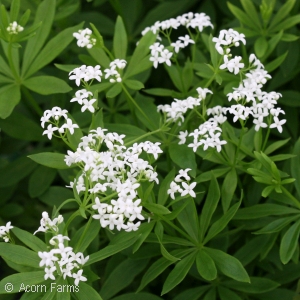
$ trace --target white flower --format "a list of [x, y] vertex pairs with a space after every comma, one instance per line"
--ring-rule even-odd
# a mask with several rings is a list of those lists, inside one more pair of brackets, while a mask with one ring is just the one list
[[270, 125], [270, 128], [277, 128], [280, 133], [282, 133], [282, 125], [286, 123], [286, 120], [284, 119], [280, 121], [277, 116], [274, 116], [274, 120], [273, 118], [274, 123]]
[[267, 124], [263, 122], [263, 117], [259, 117], [259, 118], [253, 120], [253, 123], [256, 124], [255, 129], [255, 131], [259, 131], [260, 128], [266, 128], [267, 126]]
[[22, 26], [18, 25], [19, 24], [15, 21], [11, 23], [10, 23], [8, 27], [7, 28], [8, 33], [11, 34], [17, 34], [25, 29]]
[[76, 273], [73, 274], [73, 275], [74, 280], [75, 278], [74, 283], [77, 287], [79, 283], [81, 281], [87, 281], [87, 278], [83, 276], [82, 275], [83, 271], [82, 269], [80, 270]]
[[53, 133], [53, 132], [59, 129], [57, 128], [59, 127], [52, 127], [52, 124], [49, 124], [47, 128], [48, 129], [44, 131], [43, 134], [43, 135], [47, 134], [48, 137], [51, 141]]
[[63, 124], [61, 128], [65, 128], [69, 130], [70, 134], [74, 134], [74, 130], [75, 128], [79, 128], [80, 127], [76, 124], [73, 124], [71, 119], [67, 119], [65, 124]]
[[185, 196], [185, 195], [189, 194], [190, 196], [195, 198], [196, 196], [195, 191], [194, 193], [193, 189], [196, 185], [196, 182], [193, 183], [189, 185], [187, 183], [183, 182], [182, 181], [182, 185], [184, 189], [181, 194], [181, 196]]
[[166, 49], [165, 48], [162, 52], [161, 50], [161, 54], [160, 52], [161, 57], [159, 57], [159, 63], [164, 63], [164, 62], [169, 66], [171, 66], [171, 63], [170, 58], [172, 57], [173, 53]]
[[55, 276], [54, 278], [53, 272], [56, 271], [56, 267], [54, 266], [53, 266], [49, 268], [46, 267], [45, 270], [44, 268], [45, 272], [44, 279], [47, 280], [49, 278], [53, 280], [55, 280]]
[[83, 105], [81, 109], [82, 113], [83, 112], [87, 109], [88, 110], [92, 113], [96, 112], [95, 111], [95, 107], [94, 109], [93, 104], [94, 103], [98, 100], [94, 99], [91, 99], [90, 101], [86, 99], [83, 99]]
[[189, 35], [185, 35], [184, 37], [179, 37], [179, 40], [182, 40], [184, 44], [184, 46], [186, 46], [191, 43], [191, 44], [195, 44], [195, 43], [191, 38]]

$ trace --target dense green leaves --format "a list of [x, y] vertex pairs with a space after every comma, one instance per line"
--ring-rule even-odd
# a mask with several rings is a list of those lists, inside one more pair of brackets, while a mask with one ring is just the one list
[[57, 153], [46, 152], [42, 152], [44, 153], [35, 154], [28, 156], [31, 159], [37, 163], [38, 163], [44, 166], [59, 169], [67, 169], [69, 168], [64, 161], [65, 155]]

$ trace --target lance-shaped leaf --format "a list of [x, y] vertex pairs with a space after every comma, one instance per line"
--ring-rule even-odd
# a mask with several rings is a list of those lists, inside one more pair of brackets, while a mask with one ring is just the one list
[[66, 93], [72, 90], [72, 88], [63, 80], [53, 76], [37, 76], [26, 79], [23, 83], [24, 85], [25, 86], [29, 89], [37, 93], [42, 95], [46, 95], [60, 93]]
[[197, 269], [200, 275], [205, 279], [209, 281], [216, 279], [217, 275], [217, 270], [215, 264], [213, 260], [205, 251], [201, 250], [200, 250], [197, 255], [196, 260]]
[[176, 264], [174, 269], [171, 271], [166, 280], [163, 286], [163, 289], [161, 295], [163, 295], [167, 293], [175, 287], [181, 282], [183, 281], [194, 262], [196, 257], [196, 253], [191, 253]]
[[126, 59], [127, 47], [127, 37], [126, 30], [122, 19], [119, 15], [116, 22], [115, 29], [113, 43], [113, 48], [115, 56], [115, 58], [120, 59]]
[[12, 112], [14, 108], [19, 102], [21, 98], [20, 90], [19, 86], [15, 85], [16, 84], [12, 84], [10, 85], [6, 85], [0, 88], [0, 118], [6, 119]]
[[214, 261], [218, 269], [225, 275], [236, 280], [237, 281], [246, 282], [250, 283], [250, 279], [246, 271], [239, 260], [232, 256], [220, 250], [209, 248], [204, 248], [207, 253]]
[[28, 157], [37, 163], [38, 163], [45, 166], [58, 169], [67, 169], [71, 167], [67, 166], [64, 160], [65, 156], [64, 154], [48, 152], [43, 152], [45, 153], [41, 153], [30, 155]]
[[286, 264], [289, 262], [293, 255], [296, 250], [297, 244], [298, 246], [298, 242], [300, 231], [300, 220], [299, 220], [291, 226], [286, 232], [283, 237], [281, 241], [280, 248], [280, 258], [282, 262], [282, 263]]
[[213, 175], [211, 180], [208, 192], [208, 194], [205, 200], [205, 203], [202, 210], [200, 218], [200, 223], [199, 227], [200, 231], [200, 238], [202, 242], [205, 234], [210, 224], [210, 223], [212, 216], [216, 209], [220, 198], [220, 192], [217, 180]]

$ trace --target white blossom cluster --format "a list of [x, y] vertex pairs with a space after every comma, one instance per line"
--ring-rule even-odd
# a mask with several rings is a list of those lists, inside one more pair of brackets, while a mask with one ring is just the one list
[[151, 54], [150, 61], [152, 61], [155, 68], [157, 68], [159, 62], [160, 64], [165, 63], [169, 66], [171, 66], [171, 62], [170, 59], [172, 56], [174, 54], [167, 49], [164, 49], [164, 46], [158, 42], [150, 46]]
[[80, 30], [77, 32], [73, 33], [73, 35], [77, 40], [77, 45], [80, 47], [85, 47], [89, 49], [91, 49], [96, 43], [96, 39], [91, 37], [92, 33], [92, 32], [89, 28], [85, 28], [87, 29]]
[[11, 23], [10, 23], [8, 27], [7, 28], [8, 33], [11, 34], [18, 34], [18, 33], [23, 31], [25, 29], [15, 21]]
[[200, 105], [201, 101], [202, 100], [206, 98], [206, 94], [208, 93], [212, 93], [209, 89], [205, 88], [206, 89], [198, 88], [197, 87], [198, 94], [198, 98], [192, 97], [191, 96], [184, 100], [173, 99], [176, 100], [170, 104], [172, 105], [167, 104], [165, 105], [158, 105], [157, 108], [158, 113], [159, 111], [163, 112], [166, 116], [166, 122], [175, 122], [180, 119], [179, 126], [184, 120], [184, 115], [187, 111], [189, 109], [193, 109], [198, 106]]
[[189, 12], [175, 18], [172, 18], [168, 20], [155, 22], [155, 24], [150, 27], [145, 28], [142, 32], [142, 35], [145, 35], [148, 31], [152, 31], [155, 34], [160, 32], [158, 31], [164, 31], [170, 29], [177, 29], [181, 26], [184, 26], [188, 28], [198, 29], [201, 33], [205, 27], [209, 27], [209, 26], [213, 28], [213, 26], [210, 20], [210, 17], [208, 16], [204, 13], [195, 13]]
[[92, 105], [98, 100], [94, 98], [93, 99], [93, 93], [84, 89], [80, 89], [82, 90], [78, 90], [75, 94], [75, 97], [70, 100], [70, 102], [76, 102], [81, 105], [82, 105], [81, 110], [83, 112], [86, 110], [91, 111], [89, 112], [94, 113], [95, 111], [95, 107]]
[[53, 247], [49, 252], [43, 251], [39, 251], [38, 254], [41, 260], [39, 264], [40, 268], [41, 267], [45, 266], [44, 271], [45, 271], [44, 280], [50, 279], [55, 280], [55, 276], [59, 276], [63, 275], [63, 278], [66, 279], [66, 277], [74, 278], [74, 283], [77, 287], [80, 281], [85, 281], [88, 279], [82, 275], [83, 271], [82, 268], [84, 264], [89, 260], [89, 256], [85, 257], [82, 252], [74, 253], [72, 247], [65, 246], [65, 241], [70, 241], [69, 237], [58, 234], [59, 230], [57, 225], [63, 222], [63, 217], [60, 215], [52, 221], [47, 212], [43, 212], [41, 222], [40, 220], [41, 225], [37, 231], [34, 234], [37, 232], [50, 232], [54, 235], [49, 242]]
[[74, 134], [74, 130], [75, 128], [79, 128], [77, 124], [73, 124], [72, 120], [67, 115], [68, 111], [64, 110], [59, 107], [53, 107], [52, 110], [46, 110], [43, 115], [41, 119], [41, 125], [43, 129], [45, 127], [45, 123], [50, 123], [47, 127], [47, 128], [43, 133], [43, 135], [47, 134], [48, 137], [51, 141], [53, 133], [57, 130], [60, 135], [65, 133], [67, 132], [64, 130], [68, 130], [70, 134]]
[[110, 78], [110, 82], [113, 83], [118, 82], [122, 82], [122, 80], [119, 70], [121, 70], [125, 68], [127, 63], [126, 60], [122, 59], [116, 59], [110, 63], [110, 68], [108, 68], [104, 70], [105, 74], [105, 79], [106, 79]]
[[[239, 103], [223, 110], [222, 113], [224, 114], [228, 112], [233, 115], [233, 122], [240, 120], [246, 121], [251, 116], [255, 125], [255, 130], [259, 132], [259, 129], [268, 127], [273, 128], [277, 128], [280, 133], [282, 132], [282, 125], [286, 123], [286, 119], [280, 120], [278, 117], [280, 113], [285, 114], [281, 108], [275, 108], [277, 101], [281, 96], [281, 94], [274, 92], [269, 93], [262, 91], [262, 87], [271, 77], [264, 68], [264, 66], [254, 54], [249, 55], [249, 67], [250, 71], [243, 75], [245, 76], [238, 88], [233, 88], [234, 92], [227, 94], [227, 96], [229, 101], [234, 100]], [[215, 46], [217, 50], [224, 58], [224, 64], [220, 65], [220, 69], [228, 69], [229, 72], [237, 74], [245, 67], [244, 63], [241, 63], [241, 57], [239, 56], [229, 59], [230, 55], [230, 47], [235, 46], [239, 46], [241, 42], [246, 45], [245, 36], [232, 29], [227, 30], [221, 30], [220, 34], [218, 38], [214, 37], [213, 40], [216, 44]]]
[[[175, 30], [182, 26], [189, 28], [197, 29], [198, 31], [202, 32], [204, 28], [209, 26], [213, 28], [213, 26], [210, 20], [210, 17], [203, 13], [195, 13], [190, 12], [176, 18], [172, 18], [161, 22], [159, 21], [155, 22], [155, 24], [150, 27], [145, 28], [142, 32], [142, 35], [145, 35], [148, 31], [152, 31], [155, 34], [157, 34], [157, 39], [162, 40], [158, 35], [159, 31], [163, 33], [167, 30]], [[166, 65], [171, 66], [171, 58], [174, 54], [170, 50], [165, 48], [161, 43], [157, 42], [150, 46], [151, 53], [150, 60], [155, 68], [157, 68], [158, 64], [166, 63]], [[177, 53], [182, 49], [186, 47], [190, 44], [195, 44], [195, 42], [191, 37], [187, 34], [184, 36], [179, 37], [177, 41], [169, 44], [174, 52]]]
[[[198, 147], [203, 146], [203, 150], [207, 150], [209, 148], [207, 147], [215, 148], [219, 152], [223, 149], [220, 147], [228, 142], [225, 141], [220, 139], [221, 134], [222, 130], [218, 125], [219, 125], [217, 121], [213, 118], [210, 118], [202, 124], [196, 129], [191, 133], [190, 132], [189, 136], [193, 136], [193, 143], [191, 143], [187, 146], [193, 148], [193, 151], [196, 152], [198, 148]], [[182, 140], [181, 141], [183, 144], [183, 137], [181, 136]]]
[[10, 240], [9, 230], [13, 228], [13, 226], [11, 226], [11, 222], [9, 222], [4, 226], [0, 226], [0, 238], [2, 238], [5, 242], [9, 242]]
[[70, 80], [75, 80], [76, 85], [79, 86], [82, 80], [85, 82], [95, 79], [100, 82], [101, 82], [102, 71], [100, 69], [100, 65], [98, 65], [94, 66], [96, 67], [83, 65], [77, 68], [76, 68], [69, 73], [70, 76], [69, 77]]
[[191, 169], [188, 168], [184, 170], [180, 169], [178, 174], [175, 178], [174, 181], [171, 182], [170, 187], [167, 191], [167, 192], [174, 201], [175, 197], [174, 193], [180, 193], [181, 197], [188, 195], [189, 195], [194, 198], [197, 196], [193, 190], [196, 186], [196, 182], [194, 182], [190, 184], [188, 183], [191, 179], [188, 173]]
[[[94, 199], [94, 204], [92, 207], [98, 212], [93, 217], [100, 220], [101, 227], [108, 227], [112, 230], [116, 226], [117, 230], [125, 229], [127, 231], [137, 230], [141, 222], [134, 223], [135, 219], [143, 220], [141, 201], [138, 197], [137, 190], [141, 182], [148, 181], [158, 183], [157, 174], [149, 163], [138, 156], [144, 151], [157, 159], [159, 154], [163, 151], [159, 148], [160, 143], [153, 143], [148, 141], [137, 144], [137, 142], [128, 148], [124, 146], [123, 138], [126, 136], [115, 133], [106, 132], [107, 130], [99, 127], [95, 130], [91, 130], [87, 136], [82, 137], [76, 152], [69, 151], [65, 158], [65, 162], [69, 166], [76, 164], [82, 169], [82, 173], [75, 182], [71, 182], [70, 187], [75, 185], [78, 195], [82, 192], [89, 192], [89, 197]], [[102, 145], [108, 150], [100, 151]]]

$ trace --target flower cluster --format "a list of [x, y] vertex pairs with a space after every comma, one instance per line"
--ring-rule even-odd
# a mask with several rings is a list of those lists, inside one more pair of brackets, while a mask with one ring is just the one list
[[4, 238], [2, 239], [6, 242], [9, 242], [10, 240], [9, 230], [13, 228], [13, 226], [11, 226], [11, 222], [9, 222], [4, 226], [0, 226], [0, 238]]
[[[173, 99], [176, 100], [170, 104], [172, 105], [165, 104], [167, 105], [158, 105], [157, 108], [158, 112], [160, 111], [164, 113], [166, 117], [166, 122], [175, 122], [180, 119], [183, 123], [184, 119], [184, 115], [187, 111], [189, 109], [193, 109], [198, 106], [200, 105], [201, 101], [202, 100], [206, 98], [206, 94], [208, 93], [212, 93], [209, 89], [205, 88], [206, 89], [198, 88], [197, 87], [198, 97], [196, 98], [191, 96], [184, 100]], [[180, 126], [181, 122], [179, 122]]]
[[[65, 158], [65, 162], [69, 166], [76, 163], [82, 170], [82, 174], [73, 182], [71, 182], [70, 187], [75, 186], [78, 194], [84, 192], [89, 194], [89, 199], [94, 199], [93, 208], [98, 212], [93, 217], [100, 220], [101, 227], [108, 227], [112, 230], [116, 226], [117, 230], [125, 229], [126, 231], [137, 230], [141, 222], [133, 223], [136, 219], [143, 220], [141, 201], [138, 197], [137, 190], [141, 182], [149, 181], [158, 183], [157, 174], [149, 163], [138, 156], [143, 152], [150, 154], [156, 159], [162, 151], [159, 146], [160, 143], [153, 143], [148, 141], [133, 145], [127, 148], [124, 144], [123, 139], [126, 135], [119, 135], [115, 132], [111, 133], [106, 133], [106, 129], [98, 128], [95, 130], [91, 130], [87, 136], [82, 137], [76, 152], [69, 151]], [[102, 145], [108, 150], [100, 151]]]
[[85, 47], [89, 49], [93, 47], [96, 43], [96, 39], [91, 37], [92, 33], [92, 32], [89, 28], [85, 28], [87, 29], [80, 30], [77, 32], [73, 33], [73, 35], [77, 40], [77, 45], [80, 47]]
[[188, 195], [189, 195], [194, 198], [197, 196], [193, 190], [196, 186], [196, 182], [189, 184], [190, 179], [191, 179], [188, 173], [191, 169], [188, 168], [184, 170], [180, 169], [178, 174], [175, 178], [174, 181], [172, 181], [170, 185], [170, 189], [167, 190], [167, 192], [174, 201], [175, 197], [174, 193], [180, 193], [181, 197]]
[[101, 82], [102, 71], [100, 70], [100, 66], [98, 65], [94, 66], [96, 67], [83, 65], [77, 68], [76, 68], [69, 73], [70, 76], [69, 77], [70, 80], [75, 80], [76, 85], [79, 86], [82, 80], [85, 82], [87, 82], [90, 80], [96, 79], [97, 81]]
[[155, 68], [157, 68], [159, 62], [160, 64], [165, 63], [169, 66], [171, 66], [171, 62], [170, 59], [172, 56], [174, 54], [167, 49], [166, 48], [165, 50], [163, 45], [159, 43], [156, 43], [151, 46], [150, 45], [151, 54], [150, 61], [152, 61]]
[[168, 20], [155, 22], [155, 24], [150, 27], [145, 28], [142, 32], [142, 35], [145, 35], [148, 31], [152, 31], [155, 34], [159, 32], [160, 31], [164, 31], [170, 29], [178, 29], [180, 26], [184, 26], [188, 28], [198, 29], [201, 33], [205, 27], [209, 27], [209, 26], [213, 28], [213, 26], [210, 20], [210, 17], [208, 16], [204, 13], [195, 13], [189, 12], [175, 18], [172, 18]]
[[11, 22], [7, 28], [8, 33], [11, 34], [18, 34], [18, 33], [23, 31], [25, 29], [22, 26], [18, 25], [18, 24], [15, 20], [12, 24]]
[[84, 89], [80, 90], [79, 90], [75, 93], [75, 97], [70, 100], [70, 102], [76, 102], [81, 105], [82, 105], [81, 110], [83, 112], [86, 110], [91, 111], [89, 112], [93, 113], [95, 112], [95, 108], [93, 105], [97, 100], [93, 98], [93, 93]]
[[72, 120], [67, 115], [68, 111], [64, 110], [59, 107], [53, 107], [52, 110], [46, 110], [43, 115], [41, 119], [41, 125], [43, 129], [45, 127], [45, 123], [50, 123], [47, 127], [47, 128], [43, 133], [43, 135], [47, 134], [48, 138], [51, 139], [55, 131], [58, 131], [61, 137], [61, 135], [66, 133], [65, 129], [66, 130], [68, 130], [70, 134], [74, 134], [74, 130], [75, 128], [79, 128], [77, 124], [73, 124]]
[[[257, 131], [261, 128], [265, 128], [269, 126], [271, 128], [277, 128], [279, 132], [282, 132], [282, 126], [286, 121], [285, 119], [279, 120], [278, 115], [285, 112], [280, 108], [275, 108], [277, 101], [281, 96], [281, 94], [274, 92], [269, 93], [262, 91], [262, 87], [271, 77], [264, 68], [264, 66], [254, 54], [249, 55], [249, 72], [245, 73], [245, 79], [243, 79], [238, 88], [233, 88], [233, 92], [228, 94], [227, 95], [229, 101], [234, 100], [239, 103], [231, 106], [229, 108], [223, 109], [222, 113], [228, 112], [233, 115], [233, 123], [238, 120], [245, 121], [251, 116], [255, 125], [255, 130]], [[242, 35], [232, 29], [227, 30], [222, 30], [218, 38], [214, 37], [213, 40], [216, 44], [215, 46], [217, 50], [224, 58], [224, 64], [220, 65], [220, 69], [228, 69], [228, 71], [237, 74], [245, 67], [244, 63], [241, 63], [241, 57], [237, 56], [229, 60], [230, 55], [230, 47], [235, 46], [239, 46], [241, 41], [244, 44], [246, 44], [243, 33]]]
[[[152, 31], [155, 34], [157, 34], [157, 39], [162, 40], [158, 35], [159, 32], [161, 32], [165, 35], [167, 30], [175, 30], [182, 26], [189, 28], [197, 29], [198, 31], [202, 32], [204, 28], [209, 26], [213, 27], [211, 22], [209, 16], [203, 13], [188, 13], [181, 16], [160, 22], [158, 20], [154, 25], [143, 30], [142, 35], [146, 34], [148, 31]], [[151, 53], [150, 60], [155, 68], [157, 68], [158, 64], [166, 63], [166, 65], [171, 66], [171, 57], [173, 56], [173, 52], [166, 48], [161, 43], [157, 42], [150, 46]], [[179, 37], [177, 41], [173, 43], [170, 43], [170, 48], [177, 53], [182, 49], [186, 47], [190, 44], [195, 44], [195, 41], [190, 37], [191, 36], [187, 34], [184, 36]]]
[[125, 68], [127, 63], [126, 60], [122, 59], [116, 59], [110, 63], [110, 68], [104, 70], [105, 74], [105, 79], [109, 79], [107, 78], [111, 77], [113, 78], [110, 78], [110, 82], [113, 83], [118, 82], [122, 82], [122, 80], [119, 70], [121, 70]]
[[87, 281], [86, 277], [82, 276], [83, 271], [82, 268], [84, 264], [89, 260], [89, 256], [85, 257], [82, 252], [74, 253], [72, 247], [65, 246], [65, 241], [70, 241], [69, 237], [58, 234], [59, 230], [57, 225], [64, 221], [61, 215], [53, 220], [50, 219], [47, 212], [43, 212], [41, 222], [40, 220], [41, 225], [35, 233], [40, 231], [43, 232], [50, 232], [54, 235], [49, 242], [53, 247], [49, 252], [43, 251], [39, 251], [38, 255], [41, 259], [39, 266], [41, 267], [45, 266], [45, 273], [44, 278], [45, 280], [49, 279], [56, 280], [55, 276], [60, 276], [62, 273], [64, 280], [66, 277], [75, 278], [74, 283], [77, 287], [80, 281]]

